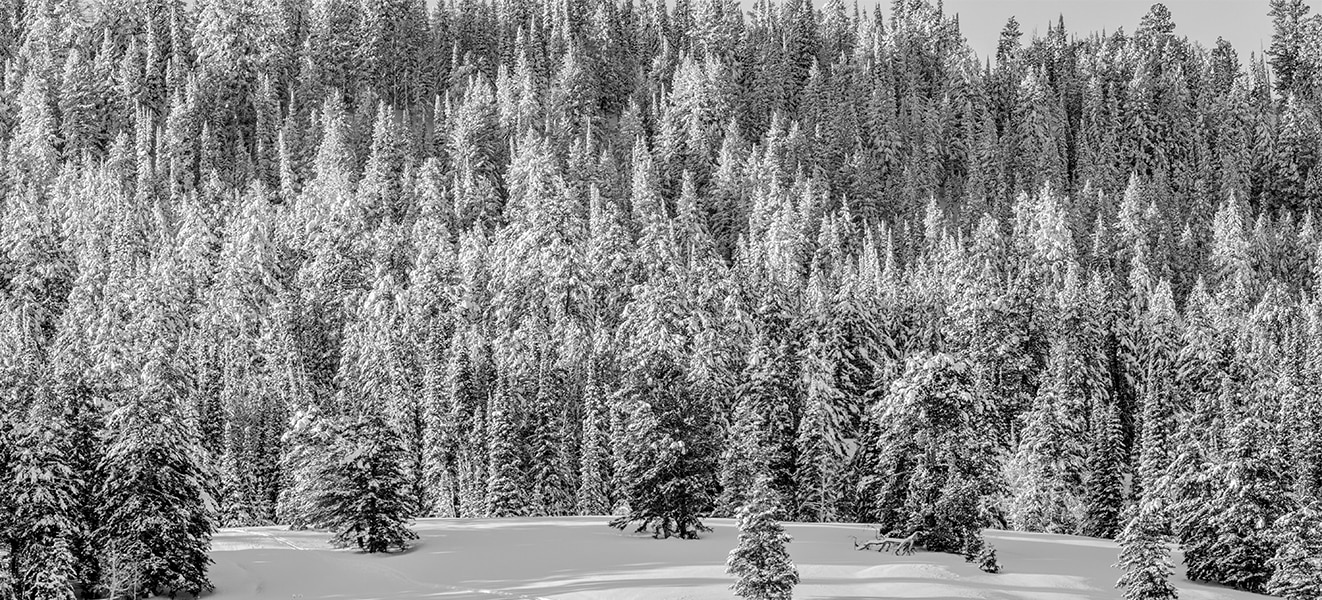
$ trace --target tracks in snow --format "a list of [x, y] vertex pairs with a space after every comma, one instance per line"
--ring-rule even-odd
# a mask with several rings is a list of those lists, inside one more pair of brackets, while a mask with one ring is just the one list
[[[355, 563], [356, 566], [365, 567], [384, 573], [417, 586], [453, 593], [484, 595], [510, 600], [552, 600], [548, 598], [494, 589], [471, 588], [419, 581], [399, 570], [382, 564], [364, 563]], [[265, 529], [247, 528], [235, 528], [236, 531], [262, 536], [291, 549], [299, 551], [316, 551], [319, 549], [305, 548], [301, 547], [285, 538], [278, 536]]]

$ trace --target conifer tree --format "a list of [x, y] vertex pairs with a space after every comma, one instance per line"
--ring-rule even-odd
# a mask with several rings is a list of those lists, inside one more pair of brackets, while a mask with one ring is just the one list
[[692, 539], [708, 529], [699, 519], [710, 511], [715, 494], [717, 441], [713, 414], [714, 406], [692, 394], [678, 361], [684, 342], [673, 311], [679, 303], [667, 301], [668, 290], [658, 282], [644, 286], [627, 310], [622, 332], [628, 341], [619, 361], [625, 375], [616, 396], [629, 407], [627, 433], [621, 467], [622, 492], [630, 512], [613, 520], [611, 526], [623, 529], [637, 523], [637, 532], [651, 531], [654, 537]]
[[1123, 596], [1124, 600], [1173, 600], [1178, 597], [1177, 591], [1169, 582], [1172, 572], [1169, 554], [1159, 521], [1152, 508], [1138, 508], [1137, 514], [1133, 515], [1118, 539], [1121, 546], [1118, 567], [1126, 573], [1117, 583], [1117, 587], [1124, 589]]
[[211, 536], [215, 526], [207, 468], [192, 424], [179, 408], [181, 377], [161, 339], [157, 338], [143, 368], [140, 394], [111, 414], [106, 425], [111, 443], [100, 467], [106, 476], [97, 493], [101, 501], [99, 538], [107, 554], [102, 585], [115, 597], [129, 590], [122, 586], [158, 594], [186, 592], [195, 596], [212, 588], [206, 573]]
[[318, 477], [326, 469], [336, 434], [332, 426], [314, 405], [306, 408], [291, 411], [290, 424], [281, 439], [283, 452], [280, 465], [285, 478], [277, 501], [276, 514], [277, 522], [288, 525], [291, 529], [302, 529], [322, 525], [314, 521], [314, 498], [320, 484]]
[[583, 515], [599, 515], [609, 512], [609, 507], [607, 489], [609, 482], [608, 460], [610, 452], [608, 435], [608, 407], [606, 403], [605, 392], [599, 383], [595, 374], [588, 374], [589, 379], [584, 392], [584, 414], [582, 426], [582, 444], [579, 483], [576, 499], [577, 513]]
[[724, 515], [737, 515], [740, 508], [747, 504], [759, 478], [769, 477], [769, 468], [765, 442], [764, 424], [765, 416], [749, 401], [740, 401], [736, 406], [732, 425], [726, 436], [725, 448], [721, 457], [721, 471], [720, 480], [722, 491], [717, 503], [719, 512]]
[[1114, 538], [1120, 533], [1124, 498], [1122, 490], [1124, 457], [1123, 452], [1123, 429], [1118, 410], [1115, 405], [1100, 407], [1095, 411], [1088, 464], [1092, 466], [1085, 482], [1085, 501], [1086, 510], [1082, 527], [1083, 534], [1095, 537]]
[[1304, 500], [1297, 509], [1281, 517], [1274, 525], [1278, 547], [1275, 555], [1269, 562], [1272, 569], [1272, 575], [1266, 586], [1266, 591], [1273, 596], [1289, 600], [1298, 600], [1317, 597], [1322, 593], [1322, 507], [1317, 500]]
[[731, 586], [736, 596], [750, 600], [787, 600], [792, 598], [792, 589], [799, 581], [799, 574], [786, 548], [791, 539], [776, 518], [781, 512], [768, 478], [762, 475], [756, 482], [747, 503], [741, 508], [736, 522], [740, 532], [738, 546], [730, 552], [726, 571], [739, 579]]
[[312, 521], [325, 526], [334, 533], [330, 543], [337, 547], [354, 547], [369, 554], [404, 549], [418, 536], [410, 529], [412, 504], [407, 496], [404, 474], [401, 467], [402, 451], [398, 434], [381, 414], [363, 414], [346, 425], [331, 448], [331, 457], [319, 475], [318, 489], [313, 497]]
[[521, 472], [521, 458], [516, 444], [518, 433], [514, 420], [512, 400], [506, 383], [500, 386], [491, 399], [488, 412], [487, 441], [487, 464], [491, 467], [486, 481], [487, 499], [486, 516], [490, 518], [521, 516], [527, 511], [526, 499], [520, 485], [523, 478]]

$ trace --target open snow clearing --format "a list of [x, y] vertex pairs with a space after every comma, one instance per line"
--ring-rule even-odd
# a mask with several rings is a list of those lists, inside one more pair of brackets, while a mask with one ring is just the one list
[[[606, 516], [486, 520], [421, 519], [414, 527], [421, 538], [405, 554], [371, 555], [328, 547], [329, 533], [266, 527], [221, 530], [214, 539], [211, 576], [216, 588], [213, 599], [458, 600], [692, 600], [733, 598], [724, 566], [728, 551], [735, 546], [737, 531], [731, 519], [710, 519], [705, 523], [714, 529], [698, 540], [657, 540], [608, 528]], [[923, 598], [934, 599], [977, 598], [992, 600], [1110, 600], [1121, 596], [1113, 586], [1121, 573], [1113, 567], [1118, 549], [1112, 541], [1072, 536], [986, 531], [987, 541], [995, 546], [1005, 572], [987, 575], [958, 556], [920, 551], [908, 556], [856, 550], [849, 536], [866, 537], [874, 532], [861, 525], [785, 523], [794, 540], [789, 549], [802, 577], [793, 595], [801, 599]], [[1174, 582], [1182, 600], [1246, 600], [1263, 596], [1188, 582], [1178, 566]]]

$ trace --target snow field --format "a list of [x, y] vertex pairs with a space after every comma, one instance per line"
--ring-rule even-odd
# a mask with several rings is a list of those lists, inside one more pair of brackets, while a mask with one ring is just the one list
[[[487, 520], [427, 519], [414, 524], [421, 539], [406, 554], [372, 555], [328, 548], [329, 534], [272, 527], [221, 530], [213, 540], [211, 577], [216, 586], [214, 600], [263, 599], [384, 600], [685, 600], [730, 599], [732, 578], [725, 574], [725, 560], [738, 535], [732, 519], [711, 519], [705, 522], [714, 530], [698, 540], [656, 540], [644, 535], [636, 536], [607, 527], [607, 516]], [[785, 529], [795, 537], [789, 548], [802, 577], [794, 598], [832, 600], [889, 598], [1021, 600], [1113, 600], [1121, 596], [1113, 586], [1121, 573], [1112, 567], [1118, 551], [1114, 542], [1071, 536], [988, 531], [985, 536], [996, 548], [1004, 573], [987, 575], [957, 556], [919, 551], [910, 557], [854, 550], [849, 536], [869, 537], [873, 531], [862, 525], [788, 523]], [[1188, 582], [1178, 568], [1174, 579], [1182, 600], [1245, 600], [1262, 596]]]

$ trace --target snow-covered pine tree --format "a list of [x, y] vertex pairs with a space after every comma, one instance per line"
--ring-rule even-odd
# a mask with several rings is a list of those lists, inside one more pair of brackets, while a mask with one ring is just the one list
[[986, 506], [1000, 489], [990, 437], [984, 429], [990, 426], [985, 407], [973, 393], [969, 363], [947, 354], [919, 354], [906, 361], [904, 374], [893, 382], [884, 396], [879, 397], [870, 414], [880, 432], [870, 443], [878, 444], [874, 471], [881, 480], [877, 501], [881, 529], [921, 530], [928, 550], [958, 553], [971, 535], [987, 525], [992, 517]]
[[37, 399], [26, 419], [18, 424], [7, 476], [0, 484], [0, 492], [11, 511], [2, 535], [9, 554], [8, 564], [16, 597], [57, 600], [72, 600], [77, 579], [74, 559], [68, 543], [78, 533], [77, 496], [80, 487], [70, 461], [70, 445], [59, 429], [61, 424], [47, 399]]
[[1278, 546], [1275, 555], [1269, 562], [1272, 574], [1266, 585], [1266, 590], [1270, 595], [1287, 600], [1304, 600], [1322, 597], [1322, 503], [1315, 499], [1307, 499], [1299, 503], [1298, 508], [1277, 520], [1273, 527]]
[[1176, 358], [1176, 346], [1180, 333], [1169, 281], [1162, 280], [1148, 299], [1148, 312], [1144, 317], [1144, 330], [1147, 336], [1142, 345], [1141, 356], [1143, 372], [1140, 389], [1140, 405], [1142, 413], [1142, 426], [1139, 444], [1138, 489], [1146, 500], [1159, 500], [1169, 493], [1161, 487], [1173, 454], [1171, 439], [1174, 435]]
[[318, 408], [315, 405], [291, 411], [290, 423], [281, 440], [282, 455], [280, 465], [284, 478], [277, 501], [276, 516], [277, 523], [286, 524], [292, 529], [303, 529], [322, 525], [313, 520], [315, 494], [320, 484], [318, 477], [325, 469], [337, 433]]
[[1212, 562], [1201, 574], [1212, 581], [1255, 592], [1263, 592], [1271, 575], [1269, 560], [1276, 554], [1277, 542], [1272, 536], [1271, 527], [1284, 512], [1288, 496], [1280, 478], [1285, 469], [1277, 452], [1269, 445], [1270, 427], [1260, 415], [1246, 414], [1229, 431], [1229, 448], [1222, 460], [1211, 473], [1223, 483], [1214, 487], [1206, 507], [1214, 537], [1206, 551]]
[[75, 558], [70, 549], [68, 540], [62, 536], [43, 540], [34, 547], [30, 548], [22, 559], [31, 565], [30, 569], [25, 575], [22, 588], [25, 593], [23, 598], [33, 600], [73, 600], [77, 598], [74, 585], [77, 573]]
[[[633, 301], [626, 307], [624, 320], [617, 334], [621, 351], [618, 357], [622, 377], [614, 400], [627, 411], [617, 473], [623, 485], [622, 495], [630, 510], [610, 523], [621, 530], [636, 524], [638, 532], [651, 530], [655, 537], [692, 539], [707, 529], [699, 519], [711, 510], [717, 486], [719, 435], [715, 402], [694, 391], [684, 369], [692, 349], [685, 333], [682, 297], [678, 297], [677, 252], [665, 210], [645, 173], [634, 172], [635, 196], [644, 202], [633, 206], [644, 233], [637, 248], [648, 283], [635, 287]], [[635, 143], [635, 165], [646, 165], [644, 146]]]
[[777, 339], [771, 332], [761, 331], [754, 339], [740, 383], [735, 393], [740, 403], [748, 403], [748, 410], [755, 412], [760, 416], [762, 456], [777, 492], [787, 502], [793, 503], [796, 498], [795, 461], [796, 421], [798, 400], [794, 383], [790, 378], [795, 371], [788, 352], [789, 344]]
[[1067, 486], [1066, 447], [1070, 432], [1061, 415], [1070, 400], [1067, 381], [1072, 367], [1064, 344], [1057, 342], [1053, 346], [1048, 369], [1048, 378], [1038, 390], [1038, 397], [1032, 409], [1027, 414], [1019, 450], [1011, 464], [1017, 479], [1012, 485], [1014, 495], [1011, 501], [1010, 516], [1011, 523], [1017, 530], [1059, 533], [1072, 533], [1076, 527], [1074, 511], [1077, 503], [1072, 491]]
[[788, 553], [787, 545], [792, 540], [778, 520], [781, 513], [780, 502], [773, 498], [774, 494], [769, 477], [762, 475], [757, 478], [747, 502], [740, 508], [736, 522], [739, 529], [738, 546], [729, 553], [726, 572], [736, 577], [737, 581], [731, 586], [736, 596], [750, 600], [790, 600], [793, 587], [799, 583], [799, 573]]
[[728, 432], [720, 463], [721, 468], [720, 479], [722, 491], [716, 503], [719, 516], [736, 516], [739, 510], [748, 503], [755, 485], [759, 479], [768, 476], [768, 463], [764, 437], [764, 416], [749, 400], [742, 400], [736, 405], [733, 423]]
[[194, 425], [181, 408], [182, 376], [159, 333], [141, 371], [138, 393], [111, 413], [107, 423], [109, 445], [100, 467], [105, 477], [98, 491], [101, 509], [98, 535], [106, 553], [102, 584], [113, 597], [128, 592], [128, 584], [141, 592], [160, 594], [189, 593], [195, 596], [213, 587], [207, 575], [211, 536], [215, 526], [214, 503], [209, 485], [212, 479]]
[[525, 481], [521, 470], [522, 462], [518, 446], [519, 434], [513, 415], [514, 399], [510, 397], [509, 381], [501, 381], [489, 402], [486, 433], [488, 474], [486, 480], [486, 495], [487, 503], [485, 516], [489, 518], [499, 518], [525, 515], [528, 509], [526, 495], [522, 485]]
[[1138, 508], [1135, 514], [1131, 514], [1128, 523], [1118, 539], [1121, 549], [1116, 567], [1125, 572], [1115, 586], [1124, 590], [1123, 595], [1124, 600], [1174, 600], [1178, 595], [1176, 590], [1169, 582], [1172, 572], [1170, 553], [1160, 520], [1152, 506]]
[[1124, 503], [1123, 486], [1124, 448], [1123, 427], [1117, 406], [1102, 404], [1094, 412], [1088, 463], [1089, 468], [1084, 487], [1085, 496], [1084, 500], [1085, 512], [1082, 525], [1082, 533], [1093, 537], [1112, 538], [1119, 534]]
[[581, 515], [600, 515], [610, 512], [607, 489], [609, 482], [608, 464], [610, 452], [607, 428], [608, 407], [606, 403], [605, 393], [597, 379], [596, 356], [590, 358], [588, 379], [584, 392], [584, 414], [582, 423], [579, 483], [576, 496], [576, 512]]
[[346, 425], [333, 446], [330, 459], [319, 475], [319, 487], [313, 498], [312, 522], [323, 524], [334, 533], [330, 543], [337, 547], [354, 547], [368, 553], [386, 552], [405, 549], [418, 536], [410, 528], [412, 503], [406, 488], [406, 480], [402, 465], [403, 451], [398, 434], [382, 414], [362, 414]]
[[844, 426], [841, 414], [845, 398], [836, 385], [830, 363], [813, 356], [818, 359], [805, 364], [804, 372], [807, 391], [804, 409], [796, 441], [796, 460], [795, 479], [798, 498], [796, 503], [799, 519], [824, 522], [835, 520], [838, 514], [838, 502], [847, 483], [843, 476], [846, 449], [843, 444]]

